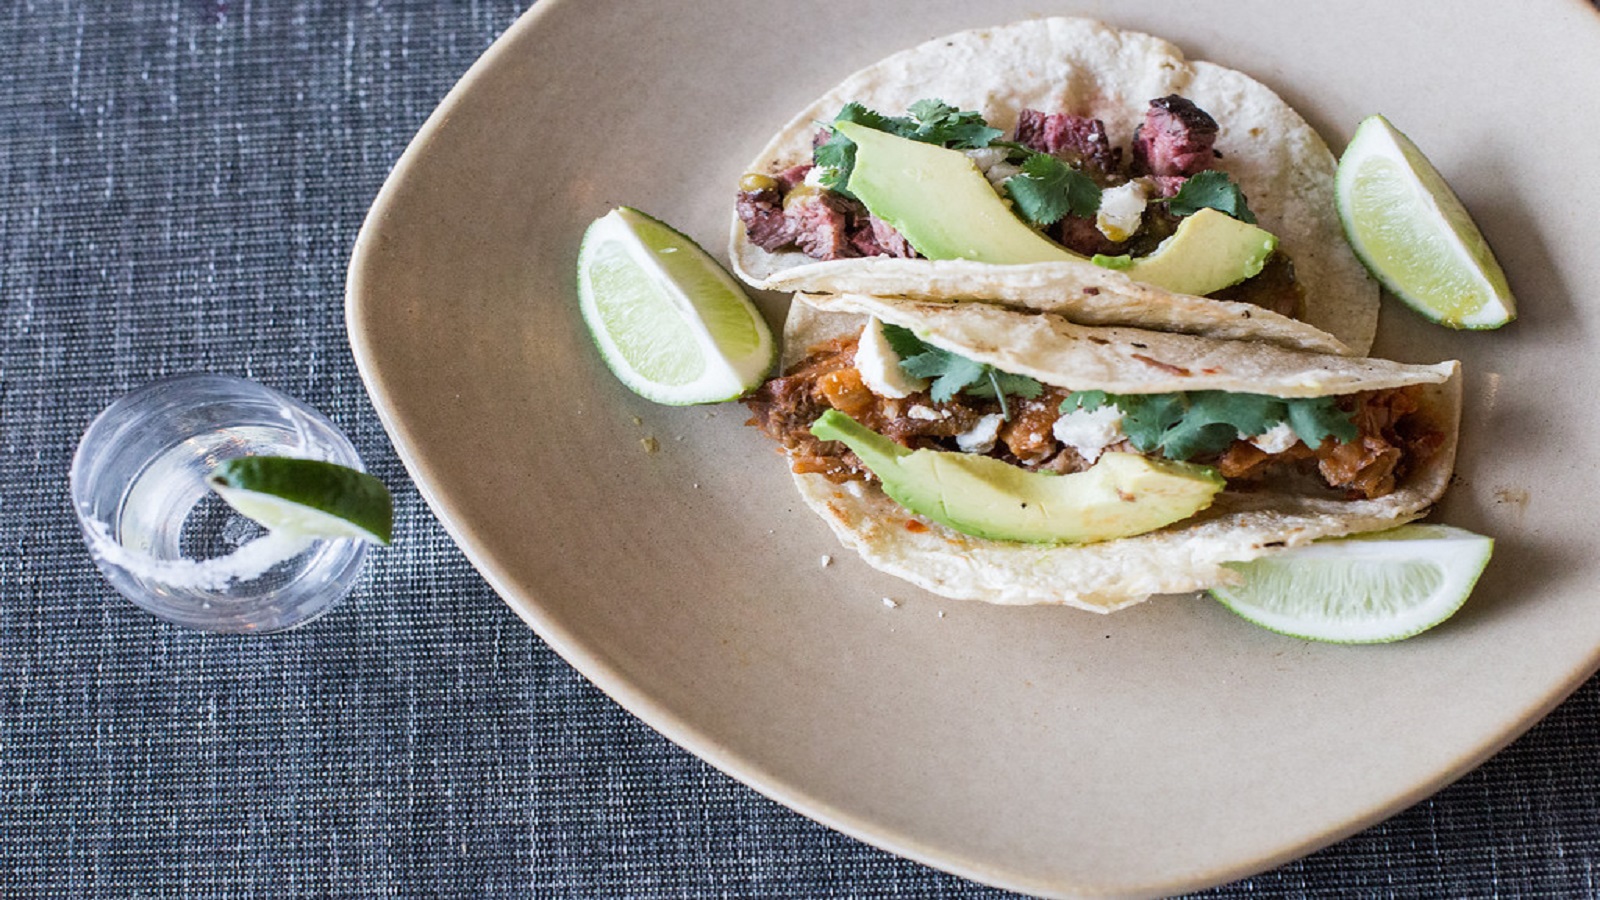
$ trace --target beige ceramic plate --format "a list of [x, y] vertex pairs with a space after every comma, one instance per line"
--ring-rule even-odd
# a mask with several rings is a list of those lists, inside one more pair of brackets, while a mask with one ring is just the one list
[[[1583, 190], [1593, 138], [1571, 122], [1600, 91], [1600, 16], [1581, 1], [1303, 4], [1036, 3], [921, 0], [861, 5], [543, 0], [465, 76], [396, 166], [360, 236], [349, 276], [348, 319], [355, 354], [381, 416], [421, 490], [455, 539], [512, 607], [578, 669], [659, 731], [765, 794], [876, 846], [982, 881], [1039, 894], [1156, 894], [1229, 881], [1320, 847], [1415, 802], [1486, 758], [1551, 708], [1597, 666], [1600, 555], [1594, 552], [1600, 344], [1593, 192]], [[1391, 302], [1385, 308], [1378, 351], [1412, 361], [1463, 358], [1469, 397], [1458, 482], [1439, 518], [1499, 538], [1496, 557], [1468, 608], [1444, 628], [1402, 645], [1360, 648], [1312, 645], [1259, 631], [1201, 597], [1166, 598], [1106, 618], [1070, 610], [989, 608], [927, 596], [860, 565], [796, 499], [780, 458], [737, 407], [657, 408], [627, 393], [605, 370], [581, 329], [572, 284], [578, 238], [589, 220], [624, 202], [664, 217], [712, 248], [721, 248], [739, 169], [795, 110], [856, 68], [937, 34], [1043, 13], [1084, 13], [1173, 39], [1192, 55], [1241, 68], [1273, 85], [1338, 147], [1364, 115], [1380, 110], [1415, 138], [1452, 179], [1499, 251], [1522, 304], [1523, 319], [1500, 333], [1458, 334], [1425, 325]]]

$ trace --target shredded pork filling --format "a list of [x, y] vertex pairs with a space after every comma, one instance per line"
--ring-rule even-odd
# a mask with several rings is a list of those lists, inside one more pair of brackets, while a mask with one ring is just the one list
[[[850, 335], [814, 346], [807, 357], [764, 384], [745, 401], [753, 414], [749, 422], [777, 441], [789, 458], [793, 472], [820, 474], [837, 483], [877, 479], [843, 443], [818, 440], [808, 428], [826, 409], [834, 408], [908, 448], [957, 451], [956, 437], [972, 430], [984, 416], [1002, 412], [998, 401], [959, 394], [947, 401], [935, 402], [926, 390], [898, 400], [879, 396], [868, 389], [855, 365], [856, 336]], [[1359, 430], [1356, 438], [1345, 444], [1330, 438], [1314, 449], [1300, 440], [1283, 452], [1269, 453], [1241, 439], [1220, 453], [1190, 461], [1215, 466], [1234, 489], [1246, 489], [1293, 476], [1313, 480], [1349, 499], [1373, 499], [1393, 492], [1398, 481], [1442, 446], [1445, 437], [1420, 417], [1417, 386], [1345, 394], [1339, 401]], [[1035, 398], [1008, 397], [1009, 412], [988, 455], [1025, 468], [1067, 474], [1089, 468], [1076, 450], [1061, 443], [1052, 431], [1069, 390], [1048, 386]], [[1140, 452], [1124, 440], [1106, 450]]]

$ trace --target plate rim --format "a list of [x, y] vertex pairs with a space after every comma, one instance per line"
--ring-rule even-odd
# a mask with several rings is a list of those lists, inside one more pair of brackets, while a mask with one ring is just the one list
[[[429, 468], [396, 410], [365, 326], [367, 273], [376, 260], [386, 218], [438, 134], [478, 83], [487, 79], [514, 48], [531, 39], [553, 11], [585, 6], [577, 0], [537, 0], [483, 50], [434, 108], [388, 172], [356, 235], [347, 269], [344, 302], [345, 327], [357, 371], [383, 427], [420, 496], [456, 546], [501, 599], [537, 636], [595, 687], [657, 733], [730, 778], [794, 812], [877, 849], [988, 886], [1045, 897], [1175, 894], [1206, 889], [1264, 872], [1315, 852], [1375, 825], [1428, 798], [1486, 762], [1533, 727], [1600, 670], [1600, 647], [1505, 727], [1460, 752], [1450, 765], [1392, 799], [1320, 830], [1298, 844], [1242, 861], [1236, 860], [1161, 883], [1145, 883], [1130, 895], [1126, 884], [1110, 889], [1092, 884], [1023, 877], [977, 859], [927, 847], [910, 836], [809, 796], [800, 785], [788, 783], [755, 761], [741, 757], [651, 697], [645, 687], [633, 683], [603, 657], [593, 652], [541, 609], [535, 598], [522, 596], [513, 579], [472, 534], [464, 519], [435, 489]], [[1587, 0], [1575, 0], [1593, 14], [1600, 26], [1600, 8]]]

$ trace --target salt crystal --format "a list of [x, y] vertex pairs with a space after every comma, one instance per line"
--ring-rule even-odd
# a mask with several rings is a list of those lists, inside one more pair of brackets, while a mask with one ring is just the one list
[[241, 546], [230, 554], [206, 560], [180, 559], [162, 559], [124, 546], [111, 535], [107, 526], [99, 520], [87, 519], [92, 553], [112, 566], [125, 570], [139, 578], [176, 588], [209, 591], [223, 591], [230, 582], [251, 580], [266, 574], [270, 569], [299, 555], [314, 543], [314, 539], [280, 532], [270, 532]]

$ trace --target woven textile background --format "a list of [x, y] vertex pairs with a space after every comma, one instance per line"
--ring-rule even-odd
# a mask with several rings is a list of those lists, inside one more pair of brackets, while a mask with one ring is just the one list
[[[522, 11], [516, 0], [8, 0], [0, 6], [0, 897], [281, 897], [285, 896], [990, 897], [1002, 895], [873, 850], [768, 802], [647, 730], [563, 663], [493, 595], [433, 521], [388, 446], [348, 354], [341, 312], [344, 269], [359, 222], [391, 164], [458, 75]], [[399, 490], [396, 547], [375, 553], [359, 590], [332, 614], [303, 629], [271, 638], [230, 638], [171, 629], [116, 597], [88, 560], [69, 510], [65, 475], [77, 437], [91, 417], [118, 394], [161, 375], [194, 370], [243, 374], [311, 402], [350, 433], [373, 470]], [[1302, 861], [1210, 895], [1600, 895], [1600, 684], [1591, 682], [1544, 723], [1479, 771], [1393, 820]]]

